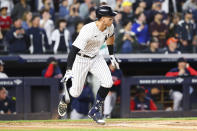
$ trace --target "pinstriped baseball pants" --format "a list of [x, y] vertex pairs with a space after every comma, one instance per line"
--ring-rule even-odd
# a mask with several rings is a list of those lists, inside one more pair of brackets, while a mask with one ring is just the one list
[[89, 71], [91, 73], [99, 79], [100, 83], [101, 86], [107, 88], [111, 88], [113, 84], [111, 73], [107, 64], [103, 57], [104, 56], [99, 55], [94, 58], [93, 59], [84, 57], [77, 55], [76, 54], [76, 58], [73, 65], [72, 71], [73, 75], [72, 82], [72, 86], [69, 91], [71, 96], [74, 97], [79, 97], [83, 89], [84, 83], [86, 79], [86, 77]]

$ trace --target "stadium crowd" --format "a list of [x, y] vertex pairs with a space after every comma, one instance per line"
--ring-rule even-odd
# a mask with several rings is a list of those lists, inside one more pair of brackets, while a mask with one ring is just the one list
[[63, 53], [68, 53], [71, 45], [77, 36], [83, 25], [96, 20], [95, 9], [98, 5], [110, 5], [118, 14], [114, 19], [115, 32], [116, 36], [115, 45], [115, 49], [117, 53], [162, 53], [166, 54], [173, 53], [197, 53], [197, 30], [196, 26], [197, 16], [197, 0], [179, 0], [178, 2], [175, 0], [0, 0], [0, 47], [1, 53], [16, 54], [44, 54], [48, 53], [52, 54]]

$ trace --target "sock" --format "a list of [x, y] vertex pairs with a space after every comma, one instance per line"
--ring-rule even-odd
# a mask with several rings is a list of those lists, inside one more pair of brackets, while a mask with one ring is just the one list
[[101, 86], [98, 91], [97, 93], [96, 100], [103, 101], [104, 101], [109, 91], [109, 88], [105, 88]]
[[[70, 91], [69, 91], [72, 85], [72, 80], [70, 78], [66, 83], [67, 90], [70, 98], [70, 100], [72, 100], [72, 96], [70, 95]], [[65, 99], [65, 95], [64, 97], [63, 95], [62, 99], [66, 104]], [[63, 83], [61, 83], [62, 85], [63, 87]]]

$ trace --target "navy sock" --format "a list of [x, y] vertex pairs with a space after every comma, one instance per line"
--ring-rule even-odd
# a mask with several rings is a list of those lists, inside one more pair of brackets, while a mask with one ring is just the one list
[[106, 97], [109, 92], [109, 88], [106, 88], [101, 86], [98, 91], [97, 93], [96, 100], [103, 101], [104, 101]]

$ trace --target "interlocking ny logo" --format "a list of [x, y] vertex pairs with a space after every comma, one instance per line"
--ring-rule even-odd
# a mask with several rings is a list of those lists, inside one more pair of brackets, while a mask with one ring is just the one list
[[16, 85], [20, 85], [22, 82], [23, 81], [19, 79], [15, 79], [17, 80], [14, 80], [14, 82]]
[[185, 80], [184, 79], [179, 77], [180, 78], [178, 78], [175, 80], [179, 83], [181, 83]]

